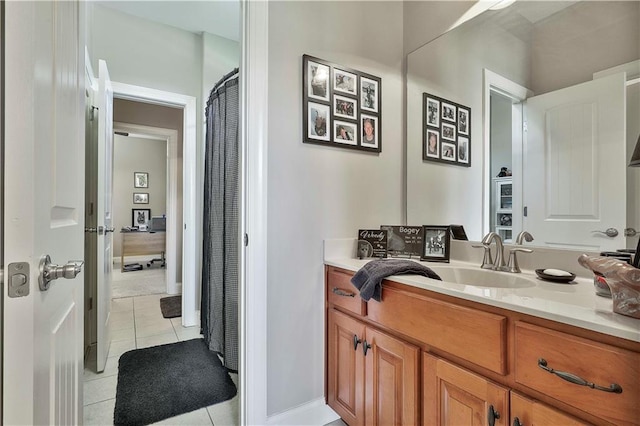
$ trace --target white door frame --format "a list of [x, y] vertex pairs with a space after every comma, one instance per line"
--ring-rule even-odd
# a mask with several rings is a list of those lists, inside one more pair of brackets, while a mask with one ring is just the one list
[[[485, 236], [490, 230], [491, 204], [490, 200], [492, 189], [492, 177], [490, 173], [491, 154], [490, 149], [491, 109], [490, 105], [491, 91], [496, 91], [520, 103], [533, 94], [532, 91], [496, 73], [484, 68], [483, 73], [483, 179], [483, 204], [482, 231]], [[512, 121], [512, 132], [514, 139], [518, 144], [513, 144], [512, 160], [513, 180], [513, 209], [514, 229], [521, 228], [522, 220], [522, 190], [523, 186], [522, 177], [522, 108], [515, 105], [512, 109], [514, 117]]]
[[199, 274], [197, 270], [199, 251], [198, 243], [202, 238], [201, 228], [196, 222], [198, 199], [197, 182], [196, 178], [198, 166], [196, 155], [196, 97], [116, 82], [112, 82], [114, 98], [123, 99], [165, 106], [183, 108], [183, 164], [190, 167], [183, 167], [183, 242], [182, 265], [182, 326], [196, 326], [196, 292]]
[[266, 424], [267, 420], [267, 213], [267, 150], [268, 128], [268, 42], [269, 26], [268, 16], [269, 2], [241, 0], [241, 39], [240, 88], [240, 160], [240, 208], [239, 245], [248, 234], [248, 246], [241, 245], [239, 275], [239, 328], [239, 360], [240, 424]]
[[113, 127], [115, 131], [137, 134], [142, 134], [167, 141], [167, 177], [166, 200], [166, 209], [168, 218], [166, 228], [166, 292], [169, 294], [180, 294], [182, 283], [177, 282], [176, 277], [176, 268], [178, 256], [177, 249], [178, 234], [177, 231], [180, 225], [177, 220], [178, 214], [178, 187], [177, 183], [178, 169], [178, 149], [177, 144], [178, 134], [177, 130], [120, 122], [114, 122]]

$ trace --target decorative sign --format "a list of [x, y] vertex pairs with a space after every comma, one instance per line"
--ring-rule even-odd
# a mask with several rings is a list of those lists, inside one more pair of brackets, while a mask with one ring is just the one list
[[381, 119], [382, 113], [381, 78], [377, 77], [314, 57], [303, 54], [303, 142], [380, 153], [382, 145], [382, 126]]
[[471, 109], [467, 107], [427, 93], [423, 93], [423, 160], [439, 162], [466, 167], [471, 167]]
[[387, 258], [387, 231], [383, 230], [359, 230], [358, 234], [357, 257], [361, 259], [366, 258], [374, 257]]
[[420, 258], [422, 253], [423, 243], [423, 226], [394, 226], [384, 225], [379, 228], [387, 231], [387, 252], [390, 257], [415, 257]]

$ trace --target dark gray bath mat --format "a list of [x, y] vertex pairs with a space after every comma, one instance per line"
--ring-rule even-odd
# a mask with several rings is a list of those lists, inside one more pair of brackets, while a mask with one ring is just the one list
[[160, 299], [160, 306], [162, 314], [164, 318], [173, 318], [181, 316], [181, 309], [182, 299], [180, 295], [176, 296], [172, 296], [163, 298]]
[[181, 342], [130, 351], [120, 356], [114, 417], [114, 425], [145, 425], [225, 401], [234, 397], [237, 390], [227, 370], [221, 363], [215, 352], [209, 351], [203, 339], [195, 339]]

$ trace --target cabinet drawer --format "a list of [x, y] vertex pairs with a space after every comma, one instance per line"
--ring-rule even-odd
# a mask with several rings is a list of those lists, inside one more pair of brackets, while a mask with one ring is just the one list
[[[521, 384], [615, 424], [637, 424], [640, 417], [640, 381], [640, 354], [601, 343], [521, 322], [517, 322], [515, 326], [515, 381]], [[621, 393], [607, 392], [567, 381], [556, 375], [563, 373], [567, 373], [599, 386], [609, 388], [613, 383], [623, 388]], [[542, 368], [545, 362], [547, 368], [555, 370], [555, 375]]]
[[329, 267], [327, 270], [327, 285], [326, 287], [328, 303], [345, 309], [358, 315], [365, 316], [367, 306], [365, 302], [361, 299], [357, 290], [350, 281], [354, 273], [347, 273], [347, 272]]
[[367, 308], [368, 318], [394, 330], [423, 342], [428, 345], [469, 361], [477, 365], [500, 374], [506, 374], [506, 331], [507, 321], [506, 317], [456, 305], [388, 287], [382, 287], [382, 302], [371, 301]]

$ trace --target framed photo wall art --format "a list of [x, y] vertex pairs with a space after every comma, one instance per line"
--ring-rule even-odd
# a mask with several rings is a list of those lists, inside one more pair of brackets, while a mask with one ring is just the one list
[[148, 188], [149, 186], [149, 174], [146, 172], [134, 172], [134, 188]]
[[132, 227], [136, 227], [145, 226], [149, 223], [151, 215], [151, 209], [132, 209]]
[[303, 55], [303, 142], [308, 143], [341, 147], [379, 153], [382, 149], [381, 130], [382, 103], [381, 94], [381, 79], [363, 72], [307, 55]]
[[471, 167], [471, 108], [427, 93], [423, 93], [423, 160], [439, 162], [466, 167]]

